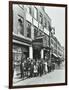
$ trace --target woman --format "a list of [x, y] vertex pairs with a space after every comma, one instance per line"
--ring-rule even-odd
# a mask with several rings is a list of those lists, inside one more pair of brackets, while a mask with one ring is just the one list
[[38, 67], [35, 62], [34, 67], [34, 77], [36, 77], [38, 72]]

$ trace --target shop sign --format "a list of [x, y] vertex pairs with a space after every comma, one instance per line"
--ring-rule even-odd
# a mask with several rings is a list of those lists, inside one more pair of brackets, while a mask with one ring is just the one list
[[38, 47], [38, 49], [42, 47], [43, 46], [41, 42], [33, 42], [33, 47], [37, 49]]

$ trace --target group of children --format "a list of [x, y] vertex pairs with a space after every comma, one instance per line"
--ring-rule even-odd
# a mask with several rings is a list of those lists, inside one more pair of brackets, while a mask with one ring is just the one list
[[21, 71], [21, 77], [23, 78], [27, 77], [27, 78], [31, 77], [42, 76], [42, 75], [47, 73], [50, 72], [50, 68], [47, 61], [42, 59], [40, 60], [36, 59], [32, 60], [29, 58], [27, 59], [22, 62], [21, 63], [21, 69], [20, 67]]

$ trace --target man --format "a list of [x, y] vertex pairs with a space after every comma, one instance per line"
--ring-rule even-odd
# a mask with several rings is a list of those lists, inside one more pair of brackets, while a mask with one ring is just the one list
[[30, 77], [33, 77], [34, 66], [33, 61], [34, 60], [31, 60], [30, 69]]
[[47, 69], [48, 67], [48, 72], [51, 72], [51, 64], [50, 60], [48, 60]]

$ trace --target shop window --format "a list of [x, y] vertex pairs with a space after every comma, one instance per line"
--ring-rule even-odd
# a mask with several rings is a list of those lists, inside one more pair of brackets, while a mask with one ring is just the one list
[[13, 60], [16, 61], [21, 61], [22, 53], [21, 48], [18, 48], [16, 45], [13, 49]]
[[31, 25], [28, 21], [27, 23], [27, 37], [30, 38], [31, 38]]
[[38, 17], [38, 13], [37, 8], [34, 7], [34, 17], [37, 21]]
[[24, 35], [24, 19], [23, 18], [19, 18], [18, 21], [18, 34]]

